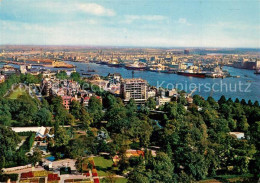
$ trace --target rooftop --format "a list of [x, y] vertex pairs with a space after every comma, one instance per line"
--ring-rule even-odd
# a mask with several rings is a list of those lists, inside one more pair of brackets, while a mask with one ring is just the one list
[[147, 83], [147, 81], [140, 78], [133, 78], [129, 79], [124, 79], [124, 81], [126, 84], [137, 83]]

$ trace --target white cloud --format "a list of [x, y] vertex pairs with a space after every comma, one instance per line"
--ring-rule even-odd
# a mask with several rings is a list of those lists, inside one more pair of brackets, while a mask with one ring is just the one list
[[159, 21], [166, 20], [167, 18], [167, 17], [160, 15], [125, 15], [125, 19], [124, 22], [127, 23], [131, 23], [136, 20], [140, 20], [151, 21]]
[[111, 9], [106, 8], [98, 4], [94, 3], [81, 3], [83, 4], [79, 4], [78, 3], [77, 8], [82, 11], [93, 15], [102, 16], [115, 16], [116, 13]]
[[[10, 21], [4, 21], [0, 20], [0, 44], [34, 44], [79, 45], [97, 45], [128, 46], [176, 46], [209, 47], [259, 47], [259, 39], [255, 39], [251, 37], [241, 36], [233, 36], [226, 32], [216, 28], [216, 27], [207, 26], [202, 31], [199, 35], [194, 28], [192, 31], [183, 31], [183, 33], [175, 32], [176, 26], [170, 27], [165, 26], [160, 29], [156, 28], [130, 29], [125, 26], [116, 27], [116, 26], [103, 27], [96, 19], [89, 18], [83, 20], [63, 22], [58, 23], [52, 26], [34, 23], [36, 24]], [[195, 24], [192, 25], [196, 28]], [[79, 27], [76, 30], [75, 27]], [[190, 30], [187, 26], [186, 28]]]
[[191, 25], [187, 20], [186, 18], [179, 18], [178, 23], [190, 26]]
[[44, 9], [52, 13], [60, 13], [68, 15], [68, 14], [73, 13], [75, 14], [81, 12], [93, 15], [100, 16], [115, 16], [116, 14], [116, 12], [112, 9], [107, 8], [99, 4], [95, 3], [87, 3], [81, 2], [83, 3], [73, 1], [69, 1], [65, 3], [62, 1], [43, 1], [39, 2], [31, 2], [28, 6], [31, 8]]

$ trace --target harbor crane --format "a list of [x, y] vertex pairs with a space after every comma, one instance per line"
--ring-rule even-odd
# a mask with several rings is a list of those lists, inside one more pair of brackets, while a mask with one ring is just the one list
[[213, 89], [211, 87], [210, 97], [213, 97], [213, 93], [214, 93]]
[[197, 90], [197, 87], [195, 87], [187, 96], [186, 98], [190, 98], [193, 93]]

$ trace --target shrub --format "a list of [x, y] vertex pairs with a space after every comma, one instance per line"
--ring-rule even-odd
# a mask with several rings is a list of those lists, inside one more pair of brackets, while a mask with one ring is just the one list
[[34, 133], [36, 132], [32, 132], [30, 131], [28, 132], [18, 132], [17, 134], [20, 136], [30, 136]]
[[11, 181], [17, 181], [18, 179], [18, 174], [0, 174], [0, 182], [7, 182], [8, 179], [11, 179]]
[[26, 138], [26, 140], [20, 148], [20, 150], [28, 152], [31, 148], [35, 139], [35, 133], [32, 133], [31, 135]]

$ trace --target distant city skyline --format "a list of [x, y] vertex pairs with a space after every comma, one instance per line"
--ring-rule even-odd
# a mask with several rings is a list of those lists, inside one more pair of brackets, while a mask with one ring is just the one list
[[38, 0], [2, 0], [0, 3], [0, 45], [10, 44], [25, 45], [81, 45], [104, 46], [157, 47], [210, 47], [233, 48], [260, 48], [260, 1], [256, 0], [184, 0], [180, 1], [174, 0], [164, 0], [160, 1], [150, 0], [135, 0], [127, 1], [113, 0], [109, 1], [105, 0], [75, 0], [71, 1], [67, 0], [57, 0], [53, 1], [49, 0], [42, 1]]

